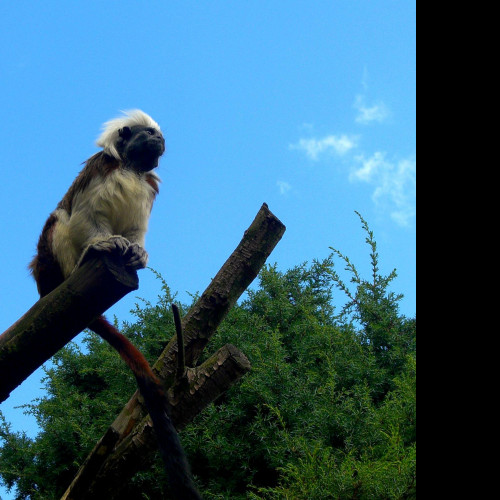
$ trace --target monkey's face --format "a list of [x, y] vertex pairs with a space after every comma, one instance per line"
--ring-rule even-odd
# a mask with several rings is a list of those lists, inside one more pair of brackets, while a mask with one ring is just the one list
[[117, 148], [124, 163], [127, 167], [134, 168], [135, 170], [147, 172], [157, 167], [159, 159], [165, 151], [165, 142], [163, 136], [160, 131], [155, 128], [140, 126], [134, 126], [132, 127], [125, 127], [119, 131], [119, 138], [117, 142]]

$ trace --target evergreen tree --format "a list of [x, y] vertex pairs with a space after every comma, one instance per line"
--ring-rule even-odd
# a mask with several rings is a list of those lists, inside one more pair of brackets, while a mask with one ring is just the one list
[[[416, 497], [416, 321], [399, 314], [399, 297], [388, 288], [396, 276], [395, 270], [385, 277], [380, 274], [376, 242], [366, 222], [360, 216], [369, 250], [372, 274], [365, 280], [350, 260], [335, 248], [328, 258], [281, 272], [276, 265], [267, 265], [260, 274], [258, 286], [248, 292], [247, 299], [232, 310], [211, 345], [210, 352], [230, 342], [246, 353], [252, 364], [252, 372], [200, 416], [181, 435], [205, 499], [403, 499]], [[96, 336], [86, 335], [83, 347], [71, 344], [54, 358], [53, 366], [45, 370], [46, 395], [25, 408], [36, 417], [42, 432], [34, 439], [12, 432], [4, 419], [0, 424], [0, 478], [7, 487], [17, 487], [17, 499], [59, 499], [85, 457], [136, 388], [133, 378], [112, 350]], [[137, 321], [121, 328], [152, 362], [175, 331], [169, 307], [174, 297], [164, 281], [157, 304], [145, 303], [135, 310]], [[138, 474], [129, 482], [130, 498], [165, 498], [163, 469], [159, 460], [153, 470]], [[341, 308], [335, 307], [339, 291], [348, 299]], [[349, 285], [337, 268], [339, 261], [349, 276]]]

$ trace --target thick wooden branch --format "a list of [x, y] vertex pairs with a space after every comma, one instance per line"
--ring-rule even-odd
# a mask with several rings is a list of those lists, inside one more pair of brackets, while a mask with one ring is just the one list
[[[185, 343], [186, 362], [187, 366], [195, 366], [203, 350], [224, 318], [243, 293], [256, 277], [267, 259], [283, 236], [286, 228], [270, 211], [268, 206], [264, 204], [238, 246], [197, 302], [182, 320]], [[63, 498], [69, 500], [92, 498], [81, 492], [93, 491], [97, 497], [105, 490], [104, 498], [113, 498], [106, 484], [114, 484], [113, 496], [119, 494], [120, 487], [146, 463], [135, 460], [136, 455], [145, 456], [138, 450], [144, 448], [146, 455], [156, 446], [150, 428], [149, 420], [140, 394], [136, 392], [87, 459], [74, 481]], [[155, 370], [168, 388], [175, 383], [178, 357], [177, 341], [174, 336], [154, 366]], [[196, 390], [188, 406], [179, 406], [182, 410], [183, 419], [190, 417], [187, 423], [210, 402], [200, 403], [206, 399], [201, 390]], [[180, 425], [177, 417], [173, 416], [175, 424]], [[184, 395], [178, 396], [176, 391], [176, 397], [183, 401]], [[92, 469], [92, 473], [87, 473], [86, 468]], [[213, 379], [208, 377], [207, 383]], [[100, 473], [94, 474], [98, 468]]]
[[125, 267], [120, 257], [114, 254], [101, 254], [95, 253], [61, 285], [51, 293], [37, 302], [26, 314], [0, 336], [0, 403], [8, 398], [11, 392], [38, 368], [86, 327], [89, 323], [130, 292], [138, 288], [138, 278], [136, 272]]
[[173, 387], [169, 392], [170, 401], [172, 405], [172, 418], [178, 430], [182, 430], [204, 409], [211, 403], [230, 388], [251, 369], [251, 365], [244, 353], [232, 345], [228, 344], [197, 368], [187, 370], [186, 388], [183, 384]]
[[[138, 469], [145, 469], [151, 464], [154, 452], [157, 448], [153, 426], [149, 418], [144, 418], [119, 446], [112, 451], [111, 460], [104, 460], [110, 449], [111, 436], [108, 432], [96, 446], [81, 469], [70, 487], [61, 500], [66, 500], [104, 498], [108, 500], [124, 497], [122, 490], [125, 485], [123, 474], [130, 478]], [[176, 428], [180, 430], [190, 423], [193, 418], [227, 390], [251, 369], [250, 363], [243, 353], [231, 345], [226, 345], [199, 367], [187, 370], [186, 387], [169, 391], [169, 398], [172, 405], [172, 418]]]
[[[183, 319], [182, 323], [185, 341], [186, 361], [187, 366], [194, 366], [203, 350], [224, 318], [240, 297], [257, 276], [265, 262], [281, 239], [285, 232], [286, 228], [270, 211], [266, 203], [264, 204], [238, 246], [223, 266], [200, 298]], [[154, 366], [161, 378], [165, 381], [167, 385], [172, 385], [175, 374], [177, 351], [177, 338], [172, 339]]]

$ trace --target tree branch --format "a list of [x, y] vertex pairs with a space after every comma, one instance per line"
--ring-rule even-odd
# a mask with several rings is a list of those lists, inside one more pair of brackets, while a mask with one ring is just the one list
[[[149, 417], [144, 417], [119, 446], [115, 448], [113, 432], [108, 431], [98, 443], [83, 465], [61, 500], [90, 499], [106, 499], [123, 498], [121, 492], [124, 486], [124, 479], [132, 476], [137, 470], [148, 468], [152, 461], [153, 453], [157, 448], [153, 426]], [[250, 363], [243, 353], [231, 345], [226, 345], [199, 367], [186, 370], [188, 390], [170, 390], [169, 397], [172, 408], [172, 420], [179, 431], [187, 426], [193, 418], [227, 390], [251, 369]]]
[[176, 304], [172, 304], [172, 308], [177, 337], [178, 353], [177, 371], [176, 380], [178, 382], [184, 377], [186, 369], [185, 360], [185, 351], [184, 338], [181, 318], [180, 314], [179, 309]]
[[75, 271], [67, 280], [51, 293], [38, 301], [26, 314], [0, 336], [0, 402], [6, 400], [12, 391], [37, 369], [85, 328], [89, 323], [130, 292], [138, 288], [137, 272], [126, 268], [120, 257], [114, 254], [97, 254]]
[[[286, 228], [269, 210], [268, 206], [264, 204], [238, 246], [197, 302], [182, 320], [182, 327], [184, 332], [187, 366], [195, 366], [202, 352], [224, 318], [242, 294], [257, 276], [265, 262], [283, 236]], [[115, 498], [120, 495], [121, 488], [132, 475], [146, 465], [147, 460], [136, 460], [138, 456], [143, 457], [157, 447], [141, 396], [137, 391], [91, 453], [63, 497], [64, 500], [74, 500], [86, 498]], [[173, 406], [173, 421], [176, 426], [183, 427], [227, 387], [241, 376], [241, 369], [232, 368], [220, 371], [224, 381], [214, 385], [220, 390], [202, 390], [217, 378], [215, 374], [225, 363], [213, 363], [214, 375], [207, 377], [202, 373], [207, 367], [206, 363], [193, 371], [188, 369], [188, 378], [201, 373], [199, 386], [189, 383], [189, 392], [174, 386], [170, 392]], [[177, 340], [174, 336], [153, 367], [167, 387], [172, 387], [175, 382], [178, 359]], [[229, 349], [233, 354], [229, 357], [233, 361], [246, 359], [242, 353]], [[95, 496], [87, 496], [92, 491]]]

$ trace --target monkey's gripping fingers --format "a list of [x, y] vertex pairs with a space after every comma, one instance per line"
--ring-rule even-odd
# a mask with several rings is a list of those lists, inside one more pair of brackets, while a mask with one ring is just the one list
[[146, 250], [137, 243], [131, 243], [124, 255], [127, 260], [126, 266], [131, 267], [135, 269], [142, 269], [147, 266], [148, 258], [148, 254]]
[[125, 256], [131, 244], [127, 239], [121, 236], [111, 236], [111, 237], [97, 241], [87, 246], [83, 252], [75, 269], [81, 266], [85, 262], [93, 257], [97, 253], [103, 253], [101, 252], [111, 253], [116, 252], [120, 255]]
[[121, 236], [112, 236], [108, 238], [100, 240], [88, 246], [84, 251], [76, 267], [77, 268], [94, 255], [96, 252], [117, 253], [124, 258], [126, 266], [135, 269], [142, 269], [147, 266], [148, 258], [148, 254], [145, 249], [136, 243], [132, 243], [127, 239]]
[[100, 252], [104, 252], [111, 253], [116, 252], [124, 256], [131, 244], [127, 239], [121, 236], [112, 236], [106, 239], [100, 240], [89, 246], [85, 253], [88, 253], [89, 250]]
[[127, 239], [121, 236], [112, 236], [106, 239], [98, 241], [91, 246], [95, 249], [94, 250], [107, 252], [111, 253], [116, 251], [124, 256], [131, 244]]

